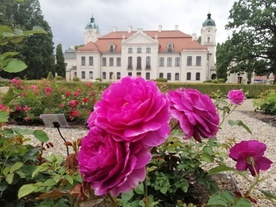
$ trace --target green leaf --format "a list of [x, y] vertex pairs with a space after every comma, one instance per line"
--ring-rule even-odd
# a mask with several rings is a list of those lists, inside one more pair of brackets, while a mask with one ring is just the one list
[[122, 199], [124, 203], [125, 203], [131, 199], [134, 195], [133, 191], [131, 191], [133, 190], [129, 191], [126, 193], [122, 193]]
[[11, 167], [10, 172], [11, 173], [12, 173], [19, 169], [23, 166], [23, 163], [21, 162], [17, 162]]
[[204, 152], [203, 154], [202, 152], [201, 159], [202, 161], [209, 162], [207, 163], [213, 162], [214, 158], [214, 156], [210, 155], [209, 154]]
[[225, 199], [228, 203], [234, 204], [235, 203], [235, 199], [233, 195], [230, 191], [223, 191], [221, 194], [220, 193], [221, 197]]
[[33, 130], [26, 128], [15, 128], [13, 129], [16, 134], [20, 134], [31, 135], [34, 133], [34, 130]]
[[2, 173], [3, 173], [4, 177], [5, 176], [10, 172], [10, 167], [5, 167]]
[[35, 177], [37, 173], [47, 170], [49, 168], [48, 163], [44, 163], [42, 164], [35, 169], [32, 174], [33, 179]]
[[8, 62], [8, 64], [2, 69], [5, 71], [11, 73], [15, 73], [20, 72], [27, 68], [27, 66], [23, 61], [15, 59], [12, 59], [12, 60]]
[[20, 53], [17, 52], [6, 52], [0, 55], [0, 60], [5, 60], [3, 59], [11, 58]]
[[240, 198], [235, 202], [237, 203], [231, 206], [233, 207], [252, 207], [251, 202], [248, 200], [244, 198]]
[[235, 171], [235, 169], [231, 167], [229, 167], [225, 165], [220, 165], [220, 166], [213, 168], [208, 171], [209, 176], [210, 175], [222, 172], [231, 171]]
[[264, 194], [267, 198], [274, 199], [276, 199], [276, 196], [269, 191], [260, 190], [260, 192]]
[[43, 142], [47, 142], [49, 139], [48, 135], [42, 130], [35, 130], [33, 133], [33, 134], [39, 141]]
[[7, 174], [6, 179], [7, 183], [10, 184], [13, 182], [14, 174], [15, 173], [9, 173], [11, 174]]
[[214, 155], [214, 152], [212, 147], [208, 146], [204, 146], [203, 148], [203, 152], [204, 152], [210, 155]]
[[72, 185], [73, 185], [73, 181], [74, 182], [71, 176], [67, 175], [64, 176], [67, 181]]
[[245, 129], [251, 134], [252, 134], [252, 132], [247, 125], [242, 122], [243, 121], [238, 120], [234, 121], [235, 120], [229, 120], [228, 122], [230, 126], [235, 126], [233, 125], [241, 126]]
[[9, 113], [4, 111], [0, 111], [0, 121], [1, 123], [9, 121], [8, 120]]
[[8, 104], [12, 99], [16, 97], [16, 95], [13, 89], [10, 88], [3, 98], [2, 99], [2, 103], [4, 104]]
[[57, 184], [57, 182], [53, 179], [50, 179], [46, 180], [43, 184], [43, 186], [47, 186], [51, 187]]
[[221, 197], [218, 195], [215, 195], [211, 196], [207, 204], [205, 205], [212, 207], [228, 207], [228, 205], [226, 201]]
[[30, 194], [35, 191], [38, 187], [37, 185], [33, 184], [25, 184], [27, 185], [23, 185], [19, 190], [18, 193], [18, 197], [19, 199], [25, 196]]
[[138, 194], [143, 195], [144, 193], [143, 183], [141, 183], [133, 190]]

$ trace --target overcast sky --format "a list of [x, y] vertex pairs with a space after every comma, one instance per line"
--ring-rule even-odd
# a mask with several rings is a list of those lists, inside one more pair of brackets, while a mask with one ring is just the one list
[[178, 29], [187, 34], [196, 33], [199, 37], [203, 21], [207, 18], [207, 14], [210, 10], [211, 18], [215, 20], [217, 28], [217, 42], [224, 42], [231, 33], [225, 30], [225, 26], [228, 22], [229, 12], [233, 5], [235, 0], [40, 0], [41, 8], [44, 18], [51, 27], [54, 37], [55, 46], [61, 42], [63, 50], [67, 49], [72, 45], [79, 45], [84, 43], [84, 32], [86, 24], [89, 23], [92, 15], [99, 27], [101, 36], [110, 32], [115, 25], [118, 31], [126, 31], [129, 25], [136, 31], [138, 27], [144, 30], [158, 30], [158, 25], [162, 25], [162, 30], [173, 30], [177, 24]]

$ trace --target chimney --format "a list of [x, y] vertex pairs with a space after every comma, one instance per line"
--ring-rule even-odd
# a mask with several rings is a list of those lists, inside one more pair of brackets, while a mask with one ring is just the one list
[[175, 30], [178, 30], [178, 25], [175, 25]]
[[132, 27], [130, 26], [128, 26], [128, 33], [131, 33], [132, 31]]
[[161, 32], [162, 30], [162, 25], [159, 25], [158, 27], [158, 31]]
[[115, 32], [117, 32], [117, 28], [118, 27], [114, 26], [112, 31]]
[[197, 35], [198, 34], [194, 33], [192, 35], [192, 40], [197, 40]]

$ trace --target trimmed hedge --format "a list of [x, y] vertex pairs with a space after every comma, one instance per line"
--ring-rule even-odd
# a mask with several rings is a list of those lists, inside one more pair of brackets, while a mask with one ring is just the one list
[[[276, 85], [268, 84], [267, 85], [263, 84], [225, 84], [219, 83], [215, 84], [211, 83], [172, 83], [169, 82], [165, 83], [157, 83], [158, 86], [164, 91], [168, 90], [172, 90], [183, 87], [186, 88], [192, 88], [196, 89], [205, 94], [207, 94], [212, 97], [213, 97], [213, 93], [220, 91], [221, 94], [226, 96], [229, 91], [235, 89], [241, 89], [246, 93], [246, 97], [249, 98], [258, 98], [261, 94], [262, 93], [268, 90], [276, 90]], [[62, 81], [55, 81], [55, 84], [59, 85], [73, 89], [76, 88], [76, 89], [80, 88], [80, 89], [84, 87], [84, 82]], [[92, 83], [94, 87], [100, 89], [98, 90], [103, 90], [108, 87], [111, 83], [112, 82], [94, 82]], [[22, 80], [22, 84], [30, 85], [36, 84], [40, 81], [32, 80], [26, 81]], [[4, 81], [0, 81], [0, 86], [6, 86], [10, 84], [10, 82]]]

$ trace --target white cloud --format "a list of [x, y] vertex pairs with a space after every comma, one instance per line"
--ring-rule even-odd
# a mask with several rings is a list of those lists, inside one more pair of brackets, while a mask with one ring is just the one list
[[112, 31], [113, 26], [117, 26], [117, 30], [127, 30], [128, 25], [132, 25], [133, 29], [142, 28], [145, 30], [158, 30], [158, 25], [162, 25], [164, 30], [170, 30], [175, 28], [175, 24], [179, 26], [179, 30], [188, 34], [197, 33], [199, 36], [203, 21], [207, 18], [207, 13], [210, 12], [217, 25], [217, 42], [224, 42], [230, 33], [224, 29], [228, 21], [229, 12], [232, 7], [234, 0], [173, 0], [86, 0], [40, 0], [42, 13], [52, 29], [55, 45], [61, 43], [63, 48], [66, 49], [71, 45], [83, 44], [84, 40], [83, 33], [85, 27], [93, 13], [102, 35]]

